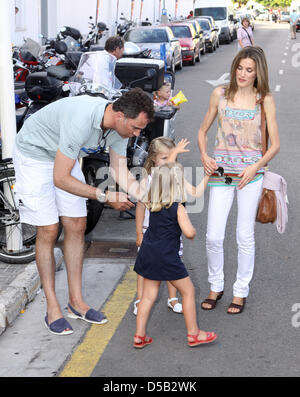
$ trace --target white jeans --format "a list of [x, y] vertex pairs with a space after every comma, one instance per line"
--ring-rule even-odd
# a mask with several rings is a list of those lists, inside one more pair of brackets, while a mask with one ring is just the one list
[[255, 221], [259, 199], [261, 195], [263, 178], [259, 180], [249, 184], [240, 190], [233, 186], [222, 186], [210, 187], [210, 192], [206, 241], [206, 246], [208, 262], [208, 271], [209, 275], [208, 280], [211, 285], [211, 291], [220, 292], [224, 290], [224, 274], [223, 270], [224, 264], [224, 258], [223, 243], [226, 225], [230, 209], [234, 198], [235, 190], [237, 191], [237, 202], [238, 210], [236, 234], [236, 238], [238, 246], [238, 266], [236, 280], [233, 287], [233, 296], [240, 297], [247, 297], [249, 292], [249, 284], [253, 276], [255, 257], [255, 246], [254, 233]]

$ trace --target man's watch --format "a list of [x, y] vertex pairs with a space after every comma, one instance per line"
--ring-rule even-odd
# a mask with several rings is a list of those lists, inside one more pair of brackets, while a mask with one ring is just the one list
[[102, 203], [105, 203], [107, 201], [107, 197], [105, 193], [104, 192], [100, 192], [97, 198], [98, 201]]

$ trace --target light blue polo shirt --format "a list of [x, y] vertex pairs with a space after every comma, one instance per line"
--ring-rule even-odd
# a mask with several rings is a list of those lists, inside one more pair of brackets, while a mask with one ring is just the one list
[[84, 96], [70, 97], [56, 101], [48, 105], [29, 117], [16, 137], [16, 146], [24, 156], [32, 158], [41, 161], [54, 161], [58, 149], [69, 158], [74, 159], [87, 156], [88, 154], [95, 153], [103, 146], [104, 142], [103, 136], [106, 137], [106, 147], [110, 147], [118, 154], [122, 156], [126, 156], [128, 139], [121, 137], [116, 131], [112, 130], [106, 131], [104, 135], [100, 126], [102, 121], [105, 109], [110, 102], [102, 98], [85, 95]]
[[293, 12], [289, 14], [291, 15], [290, 16], [292, 24], [295, 24], [299, 18], [299, 14], [295, 13], [297, 12]]

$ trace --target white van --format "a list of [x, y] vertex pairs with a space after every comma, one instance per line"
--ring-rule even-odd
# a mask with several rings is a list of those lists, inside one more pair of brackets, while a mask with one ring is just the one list
[[195, 0], [194, 5], [194, 16], [212, 16], [216, 23], [219, 28], [219, 40], [229, 44], [232, 40], [236, 38], [236, 27], [234, 21], [234, 11], [233, 4], [231, 0]]

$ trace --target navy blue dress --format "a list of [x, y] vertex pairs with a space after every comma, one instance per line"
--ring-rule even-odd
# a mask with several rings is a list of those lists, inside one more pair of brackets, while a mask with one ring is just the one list
[[180, 258], [179, 254], [181, 230], [177, 220], [177, 215], [178, 203], [173, 203], [171, 207], [167, 209], [163, 209], [158, 212], [150, 212], [149, 225], [145, 234], [139, 251], [137, 256], [134, 269], [139, 275], [152, 280], [169, 281], [181, 279], [187, 277], [188, 273], [183, 263]]

